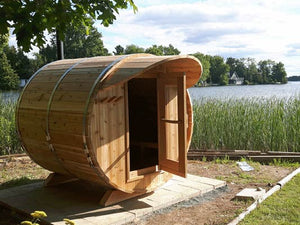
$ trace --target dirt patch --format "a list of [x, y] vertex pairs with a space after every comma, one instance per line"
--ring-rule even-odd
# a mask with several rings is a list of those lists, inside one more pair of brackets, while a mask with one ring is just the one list
[[44, 169], [35, 163], [27, 156], [23, 156], [21, 157], [4, 157], [0, 159], [0, 190], [3, 189], [15, 186], [22, 185], [39, 181], [46, 179], [47, 177], [50, 173], [49, 171]]
[[269, 190], [276, 182], [280, 180], [290, 173], [294, 169], [265, 165], [261, 165], [258, 163], [250, 163], [256, 170], [249, 172], [242, 172], [235, 162], [230, 161], [224, 164], [211, 162], [189, 161], [188, 168], [188, 173], [227, 181], [227, 188], [223, 190], [218, 190], [202, 196], [175, 205], [166, 209], [158, 211], [150, 215], [140, 219], [131, 224], [145, 225], [180, 224], [226, 224], [238, 215], [252, 203], [252, 201], [245, 202], [232, 200], [238, 192], [247, 187], [261, 187]]

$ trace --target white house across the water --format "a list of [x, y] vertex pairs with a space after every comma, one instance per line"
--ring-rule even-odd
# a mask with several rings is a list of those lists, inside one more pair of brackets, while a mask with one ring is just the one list
[[229, 79], [229, 84], [239, 85], [243, 84], [244, 80], [244, 78], [240, 77], [242, 78], [238, 77], [238, 76], [236, 72], [235, 71]]

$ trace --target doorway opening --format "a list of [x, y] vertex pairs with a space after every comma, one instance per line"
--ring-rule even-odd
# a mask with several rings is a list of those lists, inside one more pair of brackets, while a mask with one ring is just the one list
[[142, 169], [158, 165], [158, 133], [157, 110], [157, 82], [156, 78], [136, 78], [128, 81], [128, 97], [129, 127], [129, 136], [130, 158], [130, 171]]

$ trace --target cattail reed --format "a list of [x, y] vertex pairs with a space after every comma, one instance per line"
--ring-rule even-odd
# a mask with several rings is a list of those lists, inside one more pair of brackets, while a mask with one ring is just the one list
[[225, 99], [221, 100], [215, 99], [201, 99], [194, 102], [194, 130], [191, 148], [198, 149], [221, 149], [233, 150], [237, 149], [248, 150], [275, 151], [286, 151], [295, 152], [300, 151], [300, 96], [288, 99], [278, 99], [274, 98], [270, 99], [260, 98]]

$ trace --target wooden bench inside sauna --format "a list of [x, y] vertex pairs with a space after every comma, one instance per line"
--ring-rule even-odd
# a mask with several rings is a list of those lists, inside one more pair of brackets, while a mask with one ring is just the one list
[[56, 61], [46, 65], [37, 71], [27, 84], [19, 98], [16, 113], [17, 128], [24, 148], [30, 157], [41, 166], [53, 172], [45, 182], [49, 186], [69, 181], [73, 179], [79, 179], [95, 183], [102, 189], [106, 191], [100, 202], [103, 205], [109, 205], [125, 199], [152, 191], [169, 180], [173, 174], [185, 177], [187, 164], [187, 151], [191, 140], [193, 123], [192, 118], [192, 107], [190, 98], [187, 88], [191, 87], [199, 80], [202, 70], [201, 64], [196, 58], [189, 56], [157, 56], [146, 54], [135, 54], [122, 56], [107, 56], [79, 59], [69, 59]]

